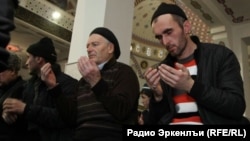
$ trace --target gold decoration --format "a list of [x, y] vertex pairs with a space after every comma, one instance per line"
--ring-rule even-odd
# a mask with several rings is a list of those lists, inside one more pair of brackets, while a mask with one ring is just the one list
[[146, 69], [148, 66], [148, 62], [144, 60], [143, 61], [142, 60], [140, 64], [142, 69]]

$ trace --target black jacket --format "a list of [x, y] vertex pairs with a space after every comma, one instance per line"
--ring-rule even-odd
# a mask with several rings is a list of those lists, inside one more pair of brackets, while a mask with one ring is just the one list
[[2, 106], [5, 99], [10, 97], [12, 98], [16, 98], [22, 100], [22, 92], [25, 86], [26, 81], [23, 80], [22, 77], [19, 76], [18, 78], [7, 85], [6, 86], [0, 87], [0, 115], [1, 113], [0, 122], [0, 140], [3, 141], [26, 141], [27, 139], [27, 124], [22, 115], [18, 115], [17, 121], [12, 124], [10, 124], [10, 125], [5, 122], [2, 117], [2, 113], [3, 111]]
[[14, 30], [15, 29], [14, 20], [14, 11], [16, 7], [17, 9], [18, 4], [18, 0], [1, 0], [0, 3], [1, 6], [0, 11], [0, 47], [1, 47], [5, 48], [9, 42], [10, 40], [10, 31]]
[[10, 32], [15, 29], [14, 20], [14, 9], [18, 7], [18, 0], [0, 0], [0, 6], [1, 4], [0, 13], [0, 71], [1, 71], [5, 70], [8, 66], [7, 65], [9, 54], [9, 52], [5, 50], [5, 49], [8, 44], [10, 40]]
[[[113, 139], [119, 140], [122, 136], [122, 124], [137, 124], [137, 109], [140, 90], [139, 89], [139, 84], [138, 79], [135, 73], [131, 67], [123, 63], [117, 62], [115, 58], [113, 58], [106, 63], [101, 71], [102, 78], [92, 89], [90, 86], [83, 78], [79, 81], [77, 91], [75, 96], [71, 99], [65, 99], [59, 95], [55, 95], [57, 100], [59, 112], [70, 125], [76, 125], [75, 140], [90, 140], [100, 138], [104, 140], [108, 140]], [[103, 139], [104, 137], [109, 139]]]
[[[240, 66], [236, 56], [231, 50], [223, 46], [215, 44], [205, 43], [200, 43], [197, 37], [196, 38], [192, 37], [193, 41], [197, 44], [197, 48], [194, 53], [194, 57], [197, 63], [198, 72], [196, 78], [194, 78], [194, 84], [189, 94], [192, 97], [196, 100], [198, 106], [198, 110], [202, 120], [203, 124], [245, 124], [249, 122], [243, 116], [245, 111], [246, 105], [244, 97], [243, 82], [240, 71]], [[171, 95], [174, 88], [172, 88], [161, 81], [161, 85], [164, 93], [163, 100], [159, 102], [157, 102], [152, 98], [150, 110], [152, 114], [150, 115], [151, 119], [156, 123], [161, 124], [169, 124], [176, 112], [175, 111], [173, 100]], [[172, 56], [168, 55], [165, 60], [161, 62], [172, 66], [176, 60]]]
[[[24, 99], [27, 105], [25, 106], [24, 116], [29, 123], [28, 129], [29, 129], [31, 140], [52, 141], [70, 141], [72, 138], [72, 133], [73, 129], [68, 127], [62, 120], [57, 111], [55, 106], [55, 102], [51, 96], [56, 92], [60, 92], [57, 94], [68, 96], [74, 93], [75, 87], [77, 83], [77, 80], [62, 72], [58, 64], [54, 64], [52, 68], [56, 76], [56, 79], [58, 84], [55, 88], [48, 90], [44, 82], [40, 81], [42, 80], [36, 76], [34, 76], [29, 80], [26, 88], [24, 92]], [[40, 82], [39, 89], [35, 90], [37, 86], [36, 85], [37, 82]]]

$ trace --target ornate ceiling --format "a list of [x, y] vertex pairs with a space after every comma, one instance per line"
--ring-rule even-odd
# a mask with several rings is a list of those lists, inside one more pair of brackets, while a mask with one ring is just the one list
[[[134, 18], [133, 27], [133, 35], [132, 33], [133, 40], [132, 45], [133, 49], [133, 53], [143, 56], [151, 58], [151, 59], [162, 60], [166, 54], [165, 48], [164, 50], [159, 43], [159, 41], [155, 39], [154, 35], [152, 33], [150, 22], [152, 15], [152, 14], [158, 6], [162, 1], [158, 0], [148, 0], [140, 1], [139, 0], [135, 2]], [[191, 22], [195, 25], [192, 30], [192, 33], [199, 36], [201, 40], [207, 42], [211, 42], [211, 35], [209, 34], [210, 28], [196, 15], [187, 7], [182, 3], [178, 1], [175, 2], [171, 0], [166, 0], [163, 2], [171, 3], [175, 3], [178, 5], [182, 7], [187, 14]]]
[[[141, 68], [140, 72], [144, 72], [142, 66], [154, 65], [158, 61], [164, 58], [167, 52], [161, 48], [161, 46], [152, 33], [150, 22], [150, 18], [152, 13], [161, 2], [175, 3], [182, 7], [188, 16], [194, 26], [193, 30], [193, 34], [199, 35], [202, 41], [211, 42], [214, 34], [222, 29], [219, 27], [225, 27], [224, 32], [231, 27], [237, 25], [250, 23], [250, 7], [249, 9], [250, 1], [248, 0], [242, 0], [238, 1], [232, 0], [158, 0], [135, 0], [134, 19], [133, 25], [131, 59], [133, 64], [137, 69]], [[67, 60], [71, 37], [77, 0], [20, 0], [20, 6], [17, 11], [15, 20], [17, 27], [15, 31], [13, 31], [12, 36], [11, 44], [18, 45], [23, 52], [27, 46], [45, 35], [53, 38], [60, 60], [65, 62]], [[51, 13], [56, 9], [62, 13], [62, 18], [58, 20], [51, 18]], [[250, 45], [250, 39], [245, 41]]]

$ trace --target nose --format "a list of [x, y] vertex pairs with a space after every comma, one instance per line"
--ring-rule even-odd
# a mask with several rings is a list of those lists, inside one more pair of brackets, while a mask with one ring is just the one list
[[92, 50], [92, 48], [90, 47], [87, 48], [87, 53], [89, 54]]
[[29, 59], [27, 59], [25, 63], [25, 67], [27, 68], [29, 63]]
[[87, 47], [87, 48], [88, 53], [91, 49], [91, 47]]
[[87, 51], [90, 52], [93, 48], [93, 46], [92, 45], [88, 45], [87, 47]]
[[162, 43], [165, 47], [166, 46], [169, 44], [169, 38], [165, 35], [163, 35], [162, 38]]
[[29, 60], [27, 59], [25, 63], [25, 65], [27, 65]]

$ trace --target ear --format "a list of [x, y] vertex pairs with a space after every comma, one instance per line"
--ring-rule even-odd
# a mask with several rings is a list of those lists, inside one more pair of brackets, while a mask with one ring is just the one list
[[43, 57], [37, 56], [35, 56], [35, 59], [38, 64], [39, 64], [45, 61]]
[[108, 51], [110, 54], [114, 53], [114, 44], [113, 43], [109, 43], [108, 47]]
[[192, 29], [191, 24], [187, 19], [183, 24], [184, 32], [184, 33], [189, 34], [191, 33], [191, 27]]

